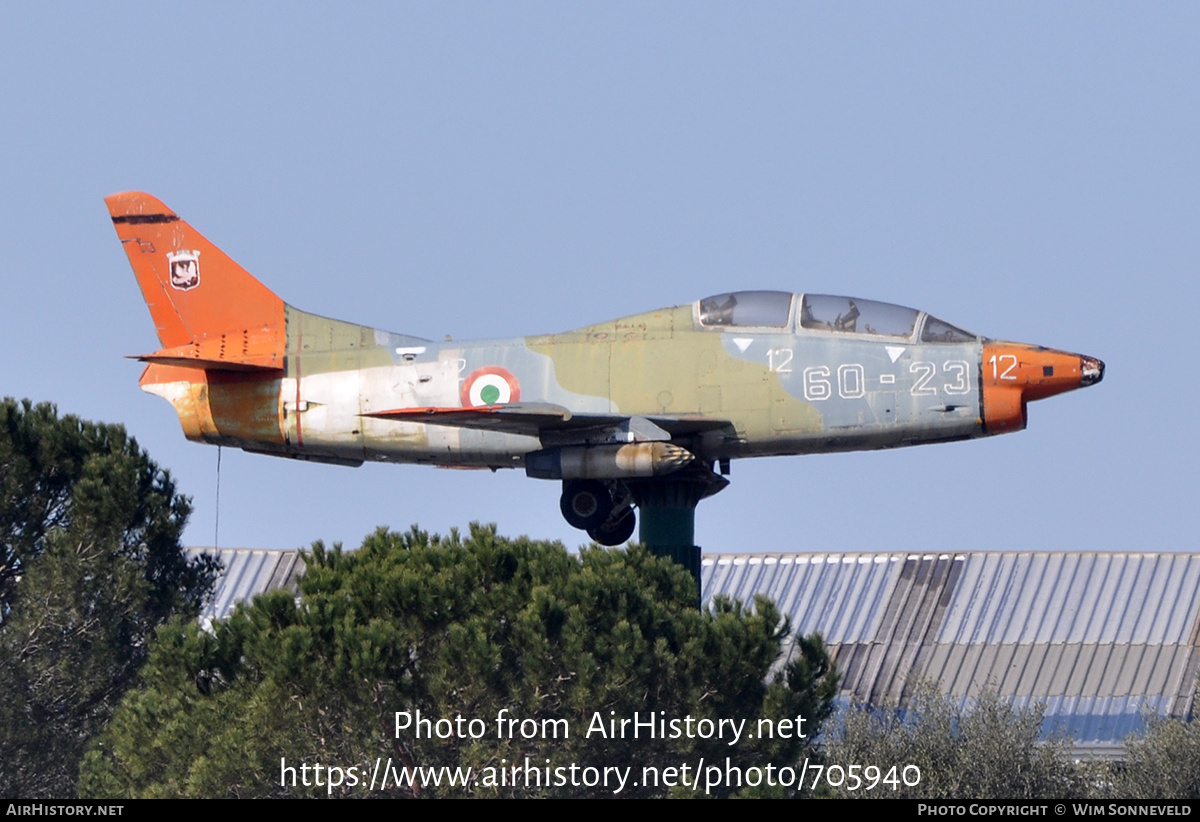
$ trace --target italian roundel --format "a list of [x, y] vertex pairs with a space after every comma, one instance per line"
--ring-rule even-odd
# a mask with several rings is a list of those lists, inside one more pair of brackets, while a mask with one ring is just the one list
[[461, 387], [460, 398], [463, 407], [478, 407], [518, 402], [520, 398], [520, 388], [516, 377], [506, 369], [496, 366], [488, 366], [473, 371], [464, 381]]

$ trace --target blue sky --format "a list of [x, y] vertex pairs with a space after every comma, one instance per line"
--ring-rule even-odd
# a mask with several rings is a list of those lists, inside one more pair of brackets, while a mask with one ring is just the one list
[[[154, 331], [101, 199], [132, 188], [156, 195], [291, 304], [306, 310], [421, 337], [466, 339], [558, 331], [728, 290], [761, 288], [844, 294], [920, 307], [971, 331], [1092, 354], [1109, 365], [1102, 385], [1031, 405], [1028, 431], [986, 440], [895, 451], [735, 462], [731, 487], [699, 508], [696, 536], [705, 550], [1196, 549], [1198, 383], [1186, 364], [1197, 347], [1200, 229], [1200, 5], [1180, 3], [710, 4], [95, 4], [11, 6], [0, 29], [0, 394], [56, 402], [61, 412], [124, 424], [195, 500], [189, 544], [213, 543], [216, 449], [185, 441], [170, 405], [136, 388], [141, 366], [122, 357], [155, 349]], [[499, 523], [501, 533], [584, 542], [558, 515], [558, 486], [512, 473], [463, 472], [404, 466], [323, 467], [223, 450], [221, 545], [290, 548], [321, 539], [355, 545], [376, 525], [444, 531], [477, 520]]]

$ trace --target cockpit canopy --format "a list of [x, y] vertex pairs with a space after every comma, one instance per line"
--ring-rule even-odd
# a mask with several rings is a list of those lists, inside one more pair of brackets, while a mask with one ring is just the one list
[[793, 302], [799, 300], [799, 326], [804, 329], [845, 334], [867, 335], [910, 340], [922, 319], [920, 339], [924, 342], [964, 342], [976, 340], [977, 336], [917, 310], [892, 304], [846, 297], [810, 294], [798, 295], [775, 291], [742, 291], [715, 295], [698, 301], [698, 314], [701, 325], [707, 327], [771, 328], [788, 329], [791, 323]]
[[753, 327], [766, 327], [785, 328], [790, 318], [793, 294], [774, 291], [742, 291], [717, 295], [700, 300], [699, 307], [701, 324], [708, 326]]
[[803, 328], [834, 331], [839, 333], [864, 334], [910, 339], [920, 314], [917, 310], [890, 304], [844, 297], [806, 294], [802, 300], [800, 323]]

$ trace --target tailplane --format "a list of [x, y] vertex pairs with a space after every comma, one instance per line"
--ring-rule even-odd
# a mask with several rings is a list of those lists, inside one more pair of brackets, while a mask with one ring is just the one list
[[125, 192], [105, 198], [116, 230], [125, 249], [154, 322], [162, 349], [138, 358], [151, 363], [223, 371], [282, 370], [286, 336], [284, 302], [157, 199], [141, 192]]

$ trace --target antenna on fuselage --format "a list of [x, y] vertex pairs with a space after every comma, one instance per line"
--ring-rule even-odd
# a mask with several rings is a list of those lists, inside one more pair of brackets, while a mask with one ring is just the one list
[[217, 444], [216, 479], [215, 505], [214, 540], [213, 546], [214, 550], [219, 549], [219, 517], [220, 495], [221, 457], [221, 446]]

